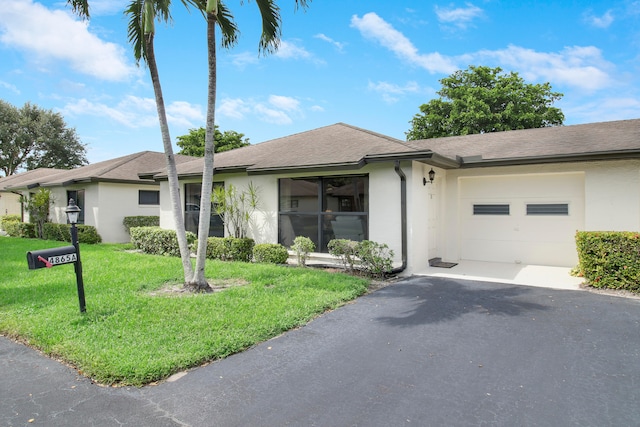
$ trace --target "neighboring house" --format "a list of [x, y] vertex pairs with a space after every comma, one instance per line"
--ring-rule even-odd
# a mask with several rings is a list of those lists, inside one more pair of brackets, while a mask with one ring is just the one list
[[[6, 189], [28, 197], [40, 188], [50, 189], [54, 201], [50, 214], [51, 221], [55, 223], [63, 223], [67, 221], [65, 209], [72, 197], [81, 209], [79, 223], [96, 227], [104, 242], [128, 242], [130, 238], [123, 225], [124, 216], [158, 216], [161, 199], [158, 183], [153, 180], [139, 177], [147, 173], [165, 169], [166, 161], [163, 153], [145, 151], [114, 159], [96, 163], [70, 170], [55, 170], [47, 174], [34, 176], [28, 172], [16, 176], [16, 180], [7, 185]], [[193, 160], [193, 157], [176, 155], [176, 164]], [[28, 213], [25, 212], [25, 221], [28, 221]]]
[[[328, 241], [333, 238], [366, 239], [388, 244], [395, 253], [395, 264], [410, 273], [428, 267], [430, 259], [441, 258], [446, 261], [470, 260], [572, 267], [578, 264], [574, 238], [576, 230], [640, 230], [640, 120], [620, 121], [502, 132], [406, 142], [340, 123], [215, 155], [215, 183], [245, 188], [250, 181], [259, 188], [261, 204], [253, 218], [251, 234], [259, 242], [277, 242], [289, 246], [295, 236], [304, 235], [315, 241], [319, 252], [325, 252]], [[189, 194], [199, 195], [202, 170], [202, 158], [178, 166], [185, 207], [197, 203], [197, 196], [184, 200]], [[167, 189], [166, 175], [156, 174], [161, 190], [160, 214], [162, 228], [174, 228]], [[436, 175], [432, 183], [429, 179], [431, 169]]]
[[62, 171], [61, 169], [42, 168], [32, 170], [0, 178], [0, 216], [9, 215], [20, 215], [22, 219], [24, 214], [20, 198], [21, 194], [16, 191], [9, 190], [9, 186], [18, 185], [27, 180], [40, 179]]

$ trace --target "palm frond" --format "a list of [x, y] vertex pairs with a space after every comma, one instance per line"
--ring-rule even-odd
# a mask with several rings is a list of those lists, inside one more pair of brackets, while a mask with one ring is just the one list
[[256, 0], [262, 19], [262, 32], [259, 45], [259, 51], [265, 53], [273, 53], [279, 46], [281, 35], [281, 22], [280, 9], [274, 0]]
[[77, 14], [83, 18], [88, 19], [90, 15], [88, 0], [67, 0], [67, 4], [72, 7], [73, 12]]
[[222, 47], [227, 48], [231, 47], [236, 44], [239, 33], [238, 27], [228, 7], [221, 1], [218, 2], [218, 13], [216, 19], [222, 35], [221, 43]]

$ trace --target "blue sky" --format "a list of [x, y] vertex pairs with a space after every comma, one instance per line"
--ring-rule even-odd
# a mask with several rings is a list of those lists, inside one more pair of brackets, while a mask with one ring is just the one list
[[[566, 125], [640, 117], [640, 1], [504, 1], [314, 0], [306, 11], [294, 11], [294, 1], [279, 1], [283, 13], [282, 44], [277, 54], [258, 56], [260, 21], [255, 2], [228, 1], [240, 30], [239, 43], [231, 50], [218, 49], [218, 89], [216, 121], [221, 130], [241, 131], [253, 144], [339, 122], [343, 122], [404, 140], [413, 116], [419, 112], [419, 106], [436, 97], [440, 79], [471, 65], [499, 66], [506, 71], [516, 71], [529, 83], [548, 82], [565, 97], [555, 105], [564, 111]], [[73, 16], [65, 1], [4, 0], [0, 14], [0, 98], [18, 107], [27, 102], [59, 112], [87, 145], [89, 161], [95, 162], [144, 150], [163, 151], [148, 68], [136, 66], [127, 37], [127, 20], [122, 13], [128, 1], [116, 0], [90, 0], [92, 19], [87, 23]], [[172, 25], [157, 25], [156, 53], [173, 142], [191, 128], [204, 126], [207, 86], [205, 21], [198, 13], [186, 11], [179, 0], [174, 0]]]

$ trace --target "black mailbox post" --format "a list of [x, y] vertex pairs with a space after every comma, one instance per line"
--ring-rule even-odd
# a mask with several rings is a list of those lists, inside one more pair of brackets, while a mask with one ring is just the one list
[[51, 268], [58, 265], [73, 263], [76, 276], [78, 296], [81, 314], [86, 311], [86, 307], [82, 274], [82, 268], [76, 223], [78, 219], [78, 214], [80, 210], [73, 199], [69, 199], [69, 205], [66, 210], [71, 228], [71, 242], [73, 246], [68, 246], [27, 252], [27, 260], [29, 269]]

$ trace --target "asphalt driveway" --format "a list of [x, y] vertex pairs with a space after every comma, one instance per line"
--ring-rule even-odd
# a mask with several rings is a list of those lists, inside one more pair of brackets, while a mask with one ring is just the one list
[[640, 301], [586, 292], [429, 277], [412, 277], [367, 295], [302, 327], [234, 356], [175, 377], [159, 385], [140, 389], [99, 387], [70, 369], [5, 339], [0, 339], [0, 425], [95, 426], [405, 426], [516, 426], [639, 426], [640, 418]]

